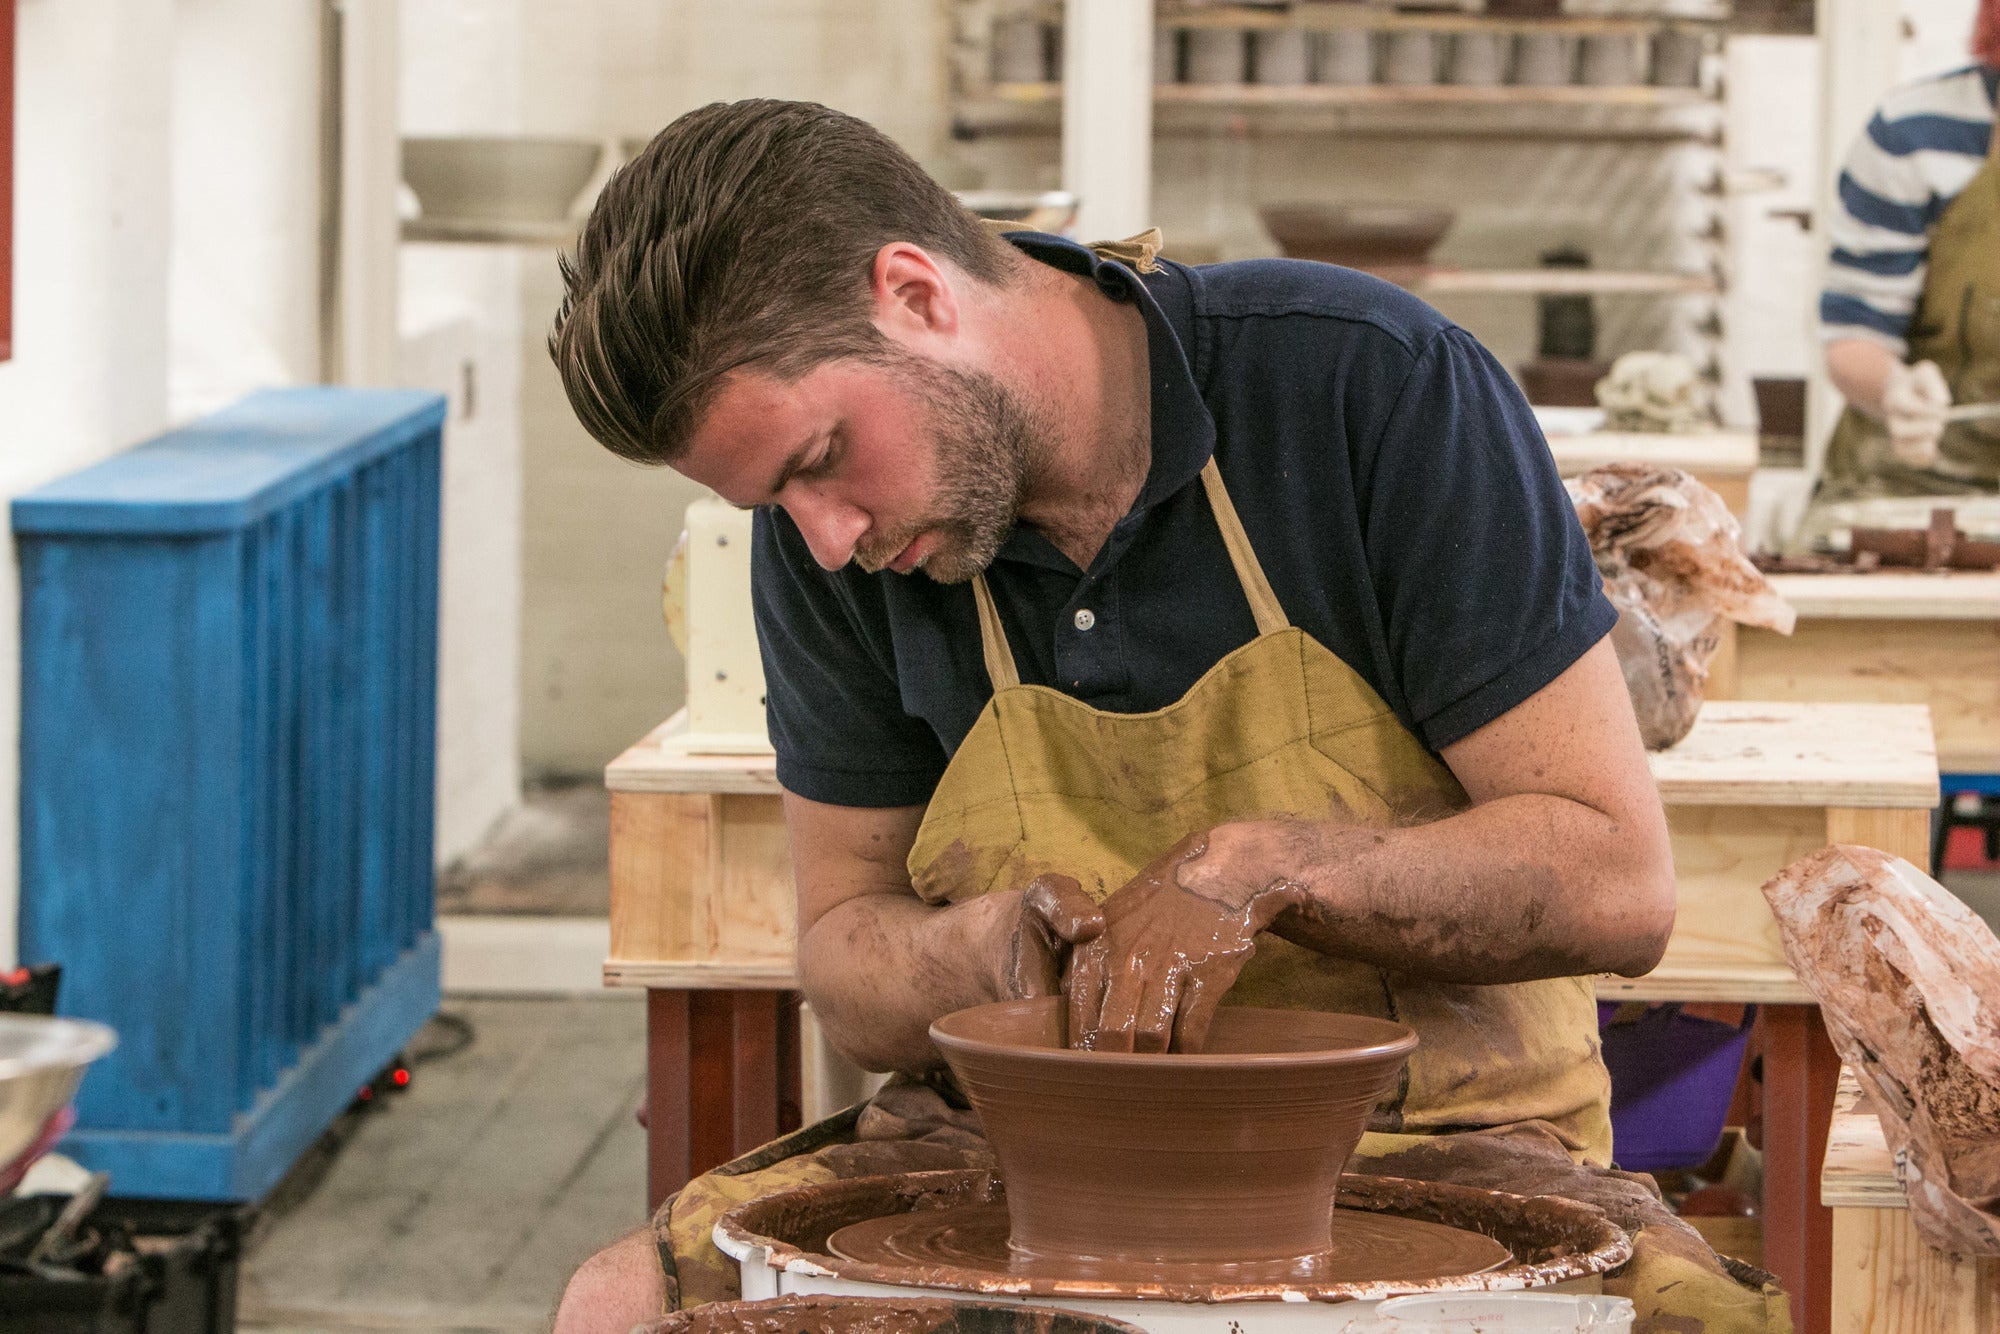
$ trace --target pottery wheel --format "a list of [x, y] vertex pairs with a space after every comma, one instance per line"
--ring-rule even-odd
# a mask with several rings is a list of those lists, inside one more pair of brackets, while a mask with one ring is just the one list
[[1051, 1279], [1243, 1284], [1279, 1283], [1417, 1282], [1485, 1272], [1514, 1262], [1506, 1246], [1480, 1233], [1374, 1211], [1335, 1209], [1331, 1247], [1318, 1254], [1293, 1260], [1244, 1263], [1206, 1262], [1159, 1264], [1020, 1256], [1009, 1252], [1009, 1215], [1004, 1201], [888, 1215], [840, 1227], [826, 1243], [833, 1256], [858, 1262], [928, 1267], [945, 1266], [992, 1274]]

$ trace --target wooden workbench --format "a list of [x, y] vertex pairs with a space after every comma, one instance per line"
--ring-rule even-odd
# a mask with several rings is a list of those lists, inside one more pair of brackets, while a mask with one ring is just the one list
[[1879, 1122], [1851, 1070], [1843, 1070], [1837, 1091], [1822, 1179], [1822, 1201], [1832, 1214], [1833, 1278], [1831, 1296], [1831, 1334], [1984, 1334], [2000, 1328], [2000, 1258], [1960, 1258], [1931, 1249], [1917, 1234]]
[[1731, 512], [1740, 519], [1748, 514], [1750, 482], [1759, 461], [1759, 438], [1751, 432], [1717, 431], [1681, 434], [1598, 431], [1586, 433], [1548, 435], [1547, 440], [1561, 476], [1570, 477], [1611, 462], [1635, 462], [1682, 469], [1717, 492]]
[[1776, 575], [1771, 583], [1799, 612], [1797, 629], [1788, 637], [1749, 627], [1738, 627], [1734, 690], [1735, 697], [1757, 699], [1919, 703], [1931, 708], [1940, 768], [1948, 774], [2000, 774], [2000, 573], [1910, 573]]
[[[1782, 867], [1829, 842], [1858, 842], [1922, 862], [1939, 790], [1928, 710], [1914, 705], [1711, 703], [1687, 739], [1650, 759], [1669, 817], [1680, 895], [1680, 917], [1660, 968], [1640, 979], [1604, 978], [1599, 993], [1609, 999], [1745, 1001], [1765, 1003], [1766, 1263], [1806, 1305], [1825, 1289], [1831, 1220], [1818, 1205], [1818, 1175], [1837, 1064], [1809, 996], [1789, 971], [1760, 885]], [[771, 756], [689, 757], [662, 749], [665, 724], [611, 764], [611, 955], [603, 968], [606, 984], [648, 989], [652, 1193], [657, 1200], [693, 1174], [770, 1138], [783, 1092], [771, 1064], [786, 1035], [778, 995], [795, 987], [790, 863]]]

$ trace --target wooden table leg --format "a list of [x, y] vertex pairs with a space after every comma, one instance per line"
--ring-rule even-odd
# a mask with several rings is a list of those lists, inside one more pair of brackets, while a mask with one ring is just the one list
[[647, 1197], [649, 1214], [689, 1179], [688, 1107], [690, 1098], [689, 991], [647, 989], [647, 1118], [648, 1162]]
[[1770, 1005], [1762, 1012], [1765, 1025], [1763, 1060], [1764, 1086], [1764, 1262], [1791, 1296], [1794, 1325], [1799, 1334], [1828, 1334], [1830, 1327], [1832, 1213], [1820, 1203], [1820, 1178], [1839, 1075], [1839, 1063], [1816, 1005]]
[[779, 1061], [778, 1047], [779, 993], [771, 991], [739, 991], [728, 994], [732, 1001], [733, 1046], [730, 1055], [732, 1156], [746, 1153], [778, 1137]]
[[[797, 1081], [796, 1010], [781, 992], [766, 990], [648, 990], [648, 1200], [653, 1209], [692, 1178], [755, 1148], [796, 1127]], [[786, 1097], [789, 1090], [792, 1112], [787, 1116]]]

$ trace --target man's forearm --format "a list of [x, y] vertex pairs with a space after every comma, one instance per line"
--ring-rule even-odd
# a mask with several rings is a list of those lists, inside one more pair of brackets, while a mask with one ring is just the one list
[[1673, 924], [1674, 894], [1670, 856], [1660, 840], [1634, 837], [1611, 816], [1574, 800], [1549, 795], [1523, 794], [1492, 800], [1432, 825], [1377, 829], [1283, 820], [1269, 823], [1271, 870], [1304, 885], [1308, 903], [1281, 916], [1273, 929], [1310, 949], [1440, 981], [1483, 984], [1602, 972], [1642, 975], [1657, 963]]
[[884, 893], [851, 898], [825, 913], [799, 941], [798, 960], [802, 989], [828, 1039], [847, 1056], [868, 1069], [919, 1072], [936, 1066], [940, 1060], [928, 1036], [928, 1024], [946, 1013], [999, 998], [989, 942], [1005, 896], [992, 896], [945, 908], [934, 907], [910, 895]]

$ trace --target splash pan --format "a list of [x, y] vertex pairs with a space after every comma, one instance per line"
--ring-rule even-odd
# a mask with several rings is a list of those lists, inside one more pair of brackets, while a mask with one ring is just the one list
[[1127, 1302], [1214, 1304], [1368, 1302], [1410, 1293], [1593, 1286], [1596, 1277], [1630, 1259], [1627, 1235], [1592, 1206], [1555, 1198], [1531, 1198], [1444, 1184], [1350, 1174], [1341, 1179], [1340, 1208], [1377, 1217], [1378, 1224], [1400, 1219], [1475, 1232], [1494, 1240], [1510, 1260], [1479, 1271], [1423, 1278], [1242, 1275], [1091, 1275], [1087, 1264], [1072, 1264], [1064, 1277], [1035, 1263], [1027, 1273], [922, 1258], [890, 1263], [841, 1258], [828, 1243], [834, 1234], [858, 1224], [929, 1211], [985, 1209], [988, 1231], [996, 1231], [993, 1205], [1005, 1209], [1005, 1185], [989, 1171], [947, 1171], [851, 1179], [796, 1189], [751, 1202], [724, 1215], [714, 1231], [718, 1246], [742, 1265], [745, 1297], [794, 1292], [882, 1293], [918, 1289], [985, 1297], [1006, 1295], [1134, 1318], [1118, 1307]]

